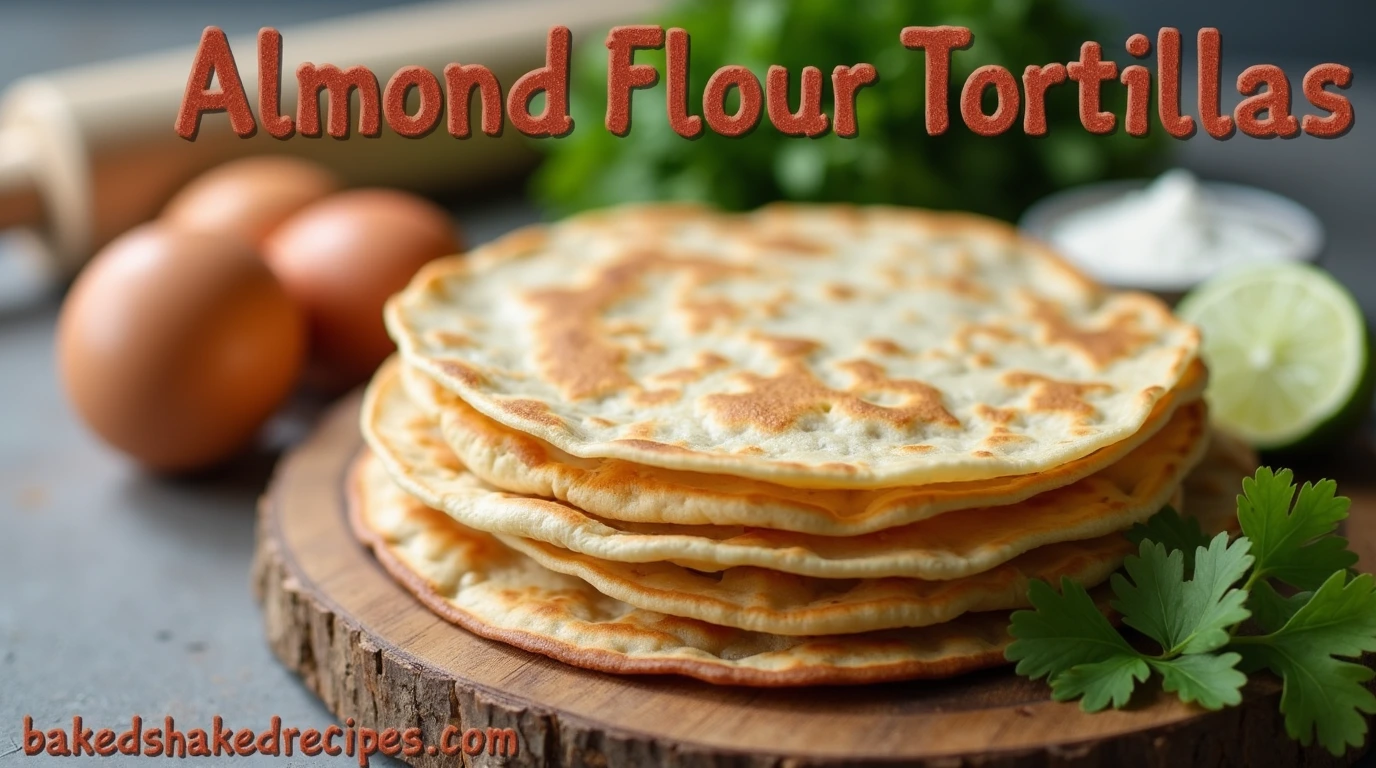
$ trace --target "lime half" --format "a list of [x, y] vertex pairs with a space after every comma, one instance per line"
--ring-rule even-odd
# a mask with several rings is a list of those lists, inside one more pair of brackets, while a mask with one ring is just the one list
[[1202, 355], [1211, 373], [1206, 395], [1215, 421], [1264, 450], [1307, 448], [1349, 429], [1364, 418], [1370, 403], [1372, 378], [1366, 327], [1362, 311], [1350, 293], [1327, 273], [1306, 264], [1288, 263], [1250, 267], [1224, 273], [1195, 288], [1177, 307], [1178, 316], [1200, 327], [1203, 335]]

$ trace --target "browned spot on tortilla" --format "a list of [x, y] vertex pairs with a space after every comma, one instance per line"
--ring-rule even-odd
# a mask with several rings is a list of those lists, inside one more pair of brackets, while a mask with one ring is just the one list
[[857, 292], [855, 288], [849, 285], [842, 283], [829, 283], [823, 287], [824, 294], [830, 299], [838, 301], [846, 301], [855, 298]]
[[906, 272], [902, 267], [894, 265], [886, 265], [880, 269], [881, 275], [894, 287], [900, 287], [907, 281], [908, 277]]
[[970, 363], [976, 367], [985, 368], [993, 366], [995, 362], [993, 356], [986, 352], [980, 352], [973, 355], [970, 359]]
[[711, 371], [727, 366], [731, 363], [727, 358], [712, 352], [699, 352], [697, 356], [697, 364], [700, 369]]
[[651, 452], [671, 454], [684, 454], [693, 452], [682, 447], [637, 437], [621, 438], [614, 441], [615, 443], [632, 449]]
[[986, 450], [980, 450], [973, 452], [973, 456], [981, 458], [991, 458], [995, 455], [991, 452]]
[[666, 348], [663, 344], [647, 337], [641, 337], [634, 346], [636, 351], [656, 354], [664, 352]]
[[852, 375], [857, 380], [851, 391], [862, 397], [872, 392], [890, 393], [904, 395], [905, 401], [902, 407], [920, 411], [919, 417], [922, 421], [943, 424], [947, 426], [959, 426], [960, 422], [943, 407], [941, 390], [923, 382], [911, 379], [889, 379], [884, 367], [865, 359], [839, 362], [836, 367]]
[[655, 422], [649, 421], [643, 421], [628, 425], [622, 432], [622, 441], [629, 440], [648, 440], [654, 437], [657, 431], [657, 426]]
[[759, 446], [749, 445], [747, 446], [743, 446], [735, 450], [733, 453], [737, 455], [758, 456], [766, 454], [765, 450]]
[[[834, 462], [826, 462], [816, 466], [818, 470], [829, 473], [853, 475], [858, 474], [861, 468], [867, 465], [862, 461], [858, 461], [854, 463]], [[800, 469], [812, 469], [808, 465], [802, 464], [794, 464], [793, 466]]]
[[984, 438], [983, 443], [991, 448], [995, 448], [1014, 443], [1024, 443], [1034, 439], [1024, 434], [1013, 433], [1005, 427], [1000, 426], [995, 428], [991, 434]]
[[977, 267], [974, 256], [968, 248], [961, 247], [948, 256], [953, 262], [956, 271], [966, 273], [973, 272]]
[[638, 389], [631, 394], [629, 399], [632, 404], [638, 406], [652, 406], [670, 403], [678, 400], [681, 396], [681, 391], [673, 389], [666, 389], [648, 390]]
[[751, 238], [752, 244], [763, 250], [788, 252], [793, 255], [816, 256], [829, 254], [833, 251], [829, 245], [789, 233], [788, 232], [762, 234]]
[[806, 357], [821, 347], [821, 344], [813, 340], [795, 337], [775, 336], [763, 334], [753, 334], [752, 339], [761, 343], [767, 347], [771, 355], [781, 359], [790, 359]]
[[941, 289], [951, 294], [980, 301], [987, 301], [992, 299], [992, 295], [985, 286], [966, 277], [958, 275], [956, 276], [934, 279], [931, 284], [933, 287]]
[[972, 349], [972, 343], [977, 336], [986, 336], [1000, 342], [1011, 342], [1016, 341], [1020, 338], [1012, 331], [1002, 326], [981, 324], [967, 324], [957, 331], [954, 337], [954, 343], [958, 349], [967, 350]]
[[684, 299], [677, 305], [677, 309], [683, 312], [687, 317], [687, 323], [690, 333], [702, 333], [721, 321], [732, 321], [741, 317], [744, 312], [740, 306], [724, 298], [714, 298], [705, 300], [698, 300]]
[[483, 386], [487, 378], [481, 373], [465, 363], [449, 359], [442, 358], [435, 360], [435, 364], [445, 376], [459, 381], [466, 387], [475, 388]]
[[1153, 338], [1139, 329], [1137, 318], [1130, 313], [1125, 312], [1114, 315], [1100, 328], [1084, 328], [1071, 323], [1054, 303], [1043, 300], [1036, 300], [1032, 316], [1042, 325], [1047, 343], [1061, 343], [1069, 345], [1082, 352], [1101, 368], [1119, 359], [1128, 357]]
[[864, 341], [864, 348], [869, 352], [880, 355], [901, 355], [906, 354], [906, 350], [896, 342], [890, 339], [884, 338], [871, 338]]
[[436, 433], [433, 422], [428, 417], [418, 416], [404, 421], [404, 426], [409, 434], [412, 442], [417, 446], [433, 456], [440, 456], [447, 445]]
[[644, 326], [628, 319], [621, 318], [619, 319], [605, 321], [603, 327], [606, 332], [611, 335], [643, 335], [646, 331]]
[[458, 348], [470, 346], [473, 342], [469, 336], [453, 331], [435, 329], [425, 333], [427, 343], [435, 347]]
[[526, 227], [514, 231], [501, 239], [500, 244], [504, 252], [525, 255], [542, 247], [548, 241], [548, 232], [542, 228], [536, 227]]
[[700, 380], [707, 373], [729, 366], [730, 361], [720, 355], [710, 352], [698, 352], [694, 365], [671, 370], [660, 374], [655, 374], [649, 377], [652, 380], [665, 383], [689, 383]]
[[1000, 425], [1006, 425], [1012, 422], [1016, 417], [1018, 413], [1016, 409], [1006, 408], [1000, 408], [981, 403], [975, 406], [975, 411], [976, 415], [985, 420]]
[[494, 401], [496, 407], [508, 414], [522, 421], [562, 429], [566, 428], [563, 419], [553, 412], [546, 403], [536, 400], [521, 398], [514, 399], [500, 399]]
[[701, 256], [670, 256], [655, 250], [639, 250], [617, 259], [600, 269], [588, 284], [575, 288], [555, 288], [532, 291], [523, 297], [534, 309], [536, 317], [531, 328], [534, 338], [534, 356], [543, 376], [569, 400], [580, 400], [626, 389], [634, 383], [624, 369], [626, 350], [609, 339], [601, 316], [607, 309], [642, 289], [643, 278], [652, 271], [670, 271], [686, 274], [687, 288], [712, 282], [728, 275], [752, 271], [748, 268]]
[[[864, 361], [854, 361], [838, 365], [857, 379], [852, 391], [840, 391], [828, 387], [816, 378], [803, 362], [793, 359], [785, 362], [777, 374], [769, 377], [747, 372], [738, 375], [738, 380], [748, 388], [746, 392], [707, 394], [698, 402], [712, 417], [728, 427], [752, 427], [762, 431], [776, 433], [784, 431], [805, 415], [835, 411], [858, 421], [880, 421], [898, 428], [906, 428], [919, 423], [958, 426], [959, 422], [942, 406], [940, 391], [920, 381], [889, 379], [878, 365]], [[867, 401], [858, 393], [885, 392], [904, 395], [902, 405], [883, 406]]]
[[598, 428], [610, 428], [615, 426], [616, 423], [601, 417], [591, 416], [583, 420], [587, 426]]
[[1028, 372], [1014, 371], [1004, 375], [1004, 382], [1011, 387], [1035, 387], [1030, 403], [1031, 410], [1036, 411], [1069, 413], [1084, 417], [1094, 416], [1097, 412], [1094, 406], [1085, 399], [1087, 395], [1098, 393], [1111, 393], [1115, 389], [1109, 384], [1097, 382], [1080, 383], [1063, 381]]
[[794, 299], [794, 294], [786, 289], [783, 289], [760, 304], [760, 311], [763, 316], [767, 318], [776, 318], [782, 315], [784, 310]]
[[897, 447], [895, 450], [902, 453], [911, 453], [922, 454], [929, 453], [936, 450], [935, 446], [927, 444], [906, 444]]

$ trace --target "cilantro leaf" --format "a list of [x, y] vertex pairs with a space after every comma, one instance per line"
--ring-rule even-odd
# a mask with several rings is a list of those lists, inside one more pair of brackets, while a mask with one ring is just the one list
[[1155, 659], [1150, 660], [1151, 667], [1162, 677], [1162, 686], [1165, 691], [1176, 693], [1184, 703], [1196, 702], [1208, 710], [1216, 710], [1224, 706], [1234, 706], [1241, 702], [1240, 688], [1247, 682], [1246, 675], [1235, 668], [1241, 657], [1238, 653], [1218, 654], [1190, 654], [1167, 660]]
[[1054, 676], [1051, 682], [1053, 699], [1057, 701], [1066, 701], [1082, 696], [1080, 706], [1084, 712], [1095, 712], [1103, 709], [1111, 703], [1116, 708], [1127, 706], [1136, 683], [1145, 681], [1150, 676], [1150, 669], [1146, 661], [1134, 652], [1132, 655], [1120, 654], [1098, 662], [1077, 665]]
[[[1335, 755], [1363, 742], [1368, 731], [1365, 715], [1376, 714], [1376, 694], [1367, 688], [1376, 672], [1352, 659], [1376, 651], [1376, 575], [1349, 575], [1356, 558], [1336, 531], [1351, 505], [1329, 480], [1296, 488], [1291, 471], [1262, 469], [1243, 481], [1243, 494], [1237, 497], [1238, 517], [1245, 535], [1230, 543], [1227, 532], [1206, 539], [1198, 523], [1167, 507], [1126, 534], [1138, 549], [1110, 579], [1114, 607], [1126, 623], [1157, 642], [1162, 650], [1156, 656], [1140, 652], [1127, 643], [1099, 611], [1082, 585], [1063, 578], [1060, 592], [1037, 580], [1028, 589], [1033, 610], [1014, 612], [1010, 632], [1014, 638], [1005, 654], [1025, 677], [1047, 677], [1055, 700], [1080, 699], [1084, 711], [1127, 706], [1137, 685], [1158, 674], [1164, 691], [1211, 710], [1239, 704], [1247, 672], [1268, 668], [1282, 678], [1281, 710], [1288, 735], [1306, 745], [1316, 741]], [[1248, 618], [1266, 634], [1236, 636]]]
[[1193, 578], [1184, 585], [1183, 603], [1180, 607], [1182, 631], [1187, 634], [1178, 640], [1177, 649], [1186, 655], [1211, 651], [1226, 645], [1230, 638], [1229, 628], [1247, 619], [1251, 613], [1245, 607], [1248, 592], [1231, 588], [1252, 566], [1254, 559], [1249, 553], [1251, 542], [1244, 537], [1230, 543], [1228, 533], [1218, 533], [1207, 547], [1197, 547]]
[[1314, 590], [1334, 572], [1348, 569], [1356, 563], [1357, 556], [1347, 549], [1347, 541], [1333, 534], [1338, 524], [1347, 517], [1350, 499], [1336, 496], [1336, 482], [1329, 480], [1302, 485], [1292, 511], [1291, 502], [1296, 493], [1291, 470], [1275, 473], [1263, 466], [1254, 476], [1243, 480], [1243, 494], [1238, 497], [1238, 517], [1244, 534], [1252, 541], [1258, 578], [1273, 577], [1300, 589]]
[[1233, 645], [1252, 666], [1265, 666], [1283, 678], [1281, 706], [1288, 734], [1308, 746], [1315, 738], [1333, 754], [1342, 754], [1349, 745], [1356, 746], [1363, 742], [1367, 729], [1363, 713], [1376, 713], [1376, 696], [1364, 686], [1376, 673], [1364, 665], [1338, 660], [1335, 656], [1353, 657], [1376, 650], [1376, 579], [1367, 573], [1348, 580], [1345, 571], [1333, 573], [1280, 629], [1268, 635], [1236, 638]]
[[1288, 597], [1281, 595], [1268, 581], [1260, 580], [1253, 585], [1246, 605], [1252, 614], [1252, 618], [1263, 632], [1273, 632], [1281, 628], [1311, 598], [1313, 593], [1308, 591], [1300, 592]]
[[1175, 608], [1181, 601], [1183, 593], [1183, 554], [1177, 550], [1168, 554], [1164, 546], [1144, 540], [1139, 546], [1139, 554], [1125, 558], [1123, 566], [1129, 577], [1116, 573], [1111, 576], [1110, 585], [1117, 598], [1110, 605], [1123, 616], [1125, 623], [1153, 639], [1166, 651], [1174, 648], [1179, 629]]
[[1202, 530], [1198, 519], [1191, 516], [1182, 516], [1172, 507], [1167, 505], [1143, 523], [1137, 523], [1124, 534], [1135, 545], [1139, 546], [1143, 540], [1149, 540], [1163, 545], [1169, 550], [1181, 550], [1184, 554], [1184, 566], [1187, 571], [1193, 571], [1195, 551], [1197, 547], [1208, 546], [1210, 539]]
[[1110, 581], [1117, 598], [1111, 606], [1123, 615], [1125, 623], [1155, 640], [1167, 655], [1207, 652], [1225, 645], [1229, 638], [1228, 629], [1250, 616], [1244, 605], [1248, 593], [1231, 587], [1247, 572], [1253, 560], [1248, 551], [1250, 544], [1245, 538], [1229, 544], [1227, 533], [1220, 533], [1205, 547], [1196, 548], [1194, 579], [1184, 580], [1183, 553], [1178, 550], [1168, 553], [1163, 545], [1144, 540], [1139, 546], [1139, 555], [1126, 558], [1124, 565], [1128, 578], [1116, 573]]
[[1010, 634], [1016, 639], [1005, 651], [1006, 659], [1017, 662], [1016, 673], [1033, 679], [1057, 675], [1075, 666], [1100, 662], [1122, 655], [1137, 655], [1135, 651], [1101, 613], [1081, 584], [1069, 578], [1062, 578], [1060, 593], [1043, 580], [1033, 580], [1029, 586], [1029, 598], [1035, 610], [1016, 610], [1011, 617]]

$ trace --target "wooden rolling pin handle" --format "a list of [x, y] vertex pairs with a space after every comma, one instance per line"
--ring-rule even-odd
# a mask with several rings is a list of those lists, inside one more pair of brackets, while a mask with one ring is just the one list
[[[59, 270], [72, 275], [93, 251], [125, 230], [156, 215], [166, 201], [184, 182], [217, 163], [250, 154], [291, 152], [331, 166], [349, 186], [386, 185], [426, 192], [439, 192], [522, 171], [534, 164], [534, 149], [512, 130], [503, 139], [479, 135], [457, 141], [442, 129], [415, 140], [386, 131], [376, 139], [344, 141], [298, 137], [278, 141], [260, 130], [253, 138], [239, 139], [221, 115], [208, 115], [195, 142], [180, 139], [173, 127], [196, 51], [195, 47], [34, 76], [11, 85], [0, 100], [0, 229], [28, 225], [41, 235]], [[283, 31], [282, 112], [296, 111], [295, 64], [303, 62], [366, 66], [383, 82], [402, 66], [420, 66], [438, 73], [450, 62], [485, 64], [506, 89], [544, 60], [545, 39], [551, 24], [569, 26], [581, 44], [599, 48], [609, 26], [650, 19], [663, 0], [479, 0], [420, 4], [333, 19]], [[256, 38], [249, 36], [230, 40], [246, 92], [257, 94]]]
[[33, 171], [33, 157], [20, 138], [12, 134], [0, 133], [0, 229], [19, 227], [41, 227], [44, 223], [44, 204]]

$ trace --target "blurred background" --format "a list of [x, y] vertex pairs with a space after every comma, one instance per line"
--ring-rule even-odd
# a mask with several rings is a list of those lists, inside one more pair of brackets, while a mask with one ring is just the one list
[[[1069, 60], [1087, 38], [1103, 42], [1106, 58], [1129, 64], [1121, 42], [1133, 31], [1153, 36], [1161, 25], [1184, 31], [1184, 106], [1192, 112], [1194, 32], [1203, 25], [1223, 29], [1225, 114], [1239, 98], [1229, 85], [1238, 70], [1255, 62], [1283, 65], [1297, 94], [1303, 73], [1319, 62], [1340, 61], [1357, 71], [1349, 97], [1364, 115], [1363, 63], [1373, 55], [1361, 32], [1376, 19], [1376, 8], [1361, 0], [1324, 0], [1315, 3], [1092, 0], [940, 0], [924, 3], [878, 0], [859, 16], [828, 2], [743, 1], [683, 3], [667, 18], [695, 34], [691, 96], [696, 108], [702, 82], [720, 64], [821, 66], [865, 60], [877, 64], [884, 82], [860, 98], [861, 139], [800, 142], [763, 130], [744, 143], [710, 135], [696, 142], [681, 141], [663, 124], [662, 88], [636, 94], [638, 126], [626, 140], [602, 130], [604, 51], [599, 33], [574, 39], [573, 112], [579, 128], [560, 142], [534, 142], [513, 135], [505, 144], [526, 144], [494, 172], [475, 172], [487, 150], [422, 166], [412, 186], [436, 198], [454, 200], [478, 182], [532, 202], [543, 216], [628, 200], [693, 197], [740, 209], [780, 198], [899, 203], [975, 210], [1014, 220], [1030, 203], [1056, 189], [1105, 178], [1150, 176], [1173, 162], [1197, 169], [1203, 176], [1275, 188], [1276, 183], [1298, 185], [1282, 191], [1325, 216], [1341, 198], [1370, 189], [1363, 163], [1350, 161], [1371, 151], [1370, 131], [1362, 118], [1344, 139], [1271, 142], [1236, 137], [1224, 143], [1201, 136], [1181, 143], [1157, 134], [1147, 139], [1091, 137], [1078, 128], [1073, 88], [1056, 89], [1050, 96], [1051, 135], [1031, 140], [1014, 130], [992, 141], [959, 129], [934, 139], [921, 132], [921, 55], [896, 45], [896, 30], [909, 23], [961, 23], [976, 31], [975, 48], [956, 57], [955, 83], [979, 63], [1003, 63], [1018, 73], [1025, 64]], [[205, 25], [219, 25], [235, 40], [241, 69], [252, 70], [251, 35], [265, 25], [286, 31], [286, 64], [294, 67], [293, 31], [333, 17], [418, 6], [392, 0], [193, 2], [20, 1], [5, 4], [0, 32], [0, 85], [54, 69], [172, 49], [191, 50]], [[1351, 221], [1325, 220], [1331, 242], [1329, 266], [1354, 289], [1367, 307], [1376, 306], [1376, 291], [1346, 266], [1359, 241]], [[344, 181], [374, 181], [369, 169], [390, 159], [352, 142], [362, 176]], [[341, 156], [344, 150], [296, 138], [290, 151]], [[650, 10], [668, 3], [646, 0], [621, 12], [640, 20], [661, 20]], [[228, 132], [224, 116], [211, 116], [207, 136], [223, 138]], [[1106, 108], [1121, 109], [1122, 87], [1106, 86]], [[553, 158], [528, 182], [537, 149]], [[441, 135], [435, 152], [452, 154], [456, 145]], [[571, 16], [597, 16], [578, 3], [568, 3]], [[96, 238], [97, 244], [127, 226], [123, 220]], [[535, 63], [527, 50], [516, 57], [521, 65]], [[1301, 96], [1294, 105], [1297, 115], [1308, 107]], [[640, 59], [656, 64], [656, 53]]]
[[[152, 0], [116, 2], [97, 0], [67, 0], [58, 3], [39, 0], [12, 0], [4, 5], [4, 24], [0, 29], [0, 78], [7, 82], [20, 76], [56, 68], [193, 43], [205, 25], [215, 24], [232, 34], [252, 33], [262, 26], [282, 26], [361, 11], [407, 5], [409, 0], [241, 0], [231, 3], [214, 0]], [[1203, 26], [1216, 26], [1225, 31], [1228, 54], [1253, 56], [1263, 60], [1339, 61], [1353, 65], [1373, 55], [1366, 29], [1376, 21], [1376, 7], [1363, 0], [1321, 0], [1304, 4], [1279, 0], [1219, 0], [1207, 3], [1190, 0], [1074, 0], [1075, 5], [1102, 16], [1119, 37], [1138, 31], [1149, 34], [1164, 24], [1190, 30]]]
[[[635, 96], [636, 124], [629, 139], [615, 139], [601, 125], [604, 102], [602, 34], [574, 36], [573, 135], [559, 141], [530, 141], [508, 129], [501, 162], [471, 164], [442, 129], [425, 141], [436, 153], [423, 174], [388, 182], [389, 156], [336, 164], [345, 181], [406, 185], [442, 206], [465, 244], [481, 244], [519, 225], [585, 207], [646, 198], [693, 198], [741, 209], [779, 198], [889, 202], [978, 210], [1014, 221], [1032, 201], [1060, 189], [1113, 177], [1146, 177], [1178, 164], [1207, 179], [1241, 182], [1285, 195], [1316, 213], [1327, 236], [1320, 263], [1355, 294], [1369, 321], [1376, 316], [1376, 223], [1368, 202], [1376, 198], [1376, 88], [1366, 79], [1376, 54], [1370, 43], [1376, 8], [1369, 0], [1065, 0], [875, 0], [861, 14], [844, 2], [717, 1], [686, 5], [669, 18], [693, 33], [694, 100], [709, 73], [722, 64], [820, 66], [870, 61], [884, 79], [860, 95], [860, 139], [787, 140], [765, 125], [749, 141], [679, 139], [664, 125], [662, 88]], [[269, 423], [261, 446], [210, 473], [170, 481], [143, 473], [87, 433], [61, 395], [53, 335], [65, 282], [46, 283], [47, 268], [26, 256], [28, 242], [0, 237], [0, 527], [0, 581], [8, 584], [0, 608], [0, 735], [15, 729], [25, 713], [54, 726], [78, 711], [90, 721], [117, 726], [132, 713], [171, 714], [200, 726], [218, 712], [242, 726], [262, 727], [271, 713], [300, 728], [330, 721], [329, 713], [269, 655], [246, 581], [253, 543], [253, 508], [279, 450], [303, 435], [326, 398], [297, 396]], [[1280, 64], [1291, 78], [1296, 115], [1310, 111], [1299, 91], [1300, 77], [1318, 62], [1339, 62], [1353, 68], [1354, 129], [1337, 140], [1170, 139], [1089, 136], [1078, 126], [1074, 91], [1065, 87], [1048, 106], [1053, 135], [1037, 141], [1015, 129], [999, 139], [977, 138], [959, 126], [938, 139], [923, 132], [920, 54], [900, 48], [898, 30], [911, 24], [961, 23], [976, 30], [975, 47], [957, 57], [956, 78], [991, 60], [1014, 67], [1073, 59], [1085, 39], [1104, 43], [1105, 57], [1126, 65], [1125, 36], [1175, 25], [1185, 36], [1184, 106], [1193, 113], [1193, 34], [1204, 25], [1223, 30], [1224, 112], [1238, 101], [1230, 83], [1242, 68], [1257, 63]], [[261, 26], [279, 27], [286, 38], [285, 64], [294, 68], [293, 29], [345, 14], [407, 9], [397, 0], [153, 0], [145, 2], [10, 0], [0, 6], [0, 90], [32, 74], [176, 48], [184, 51], [171, 77], [184, 83], [202, 28], [216, 24], [231, 36], [241, 68], [254, 58], [247, 43]], [[163, 190], [148, 214], [125, 213], [66, 256], [69, 275], [90, 249], [153, 213], [176, 187]], [[535, 17], [520, 71], [537, 64], [544, 27], [565, 21], [556, 9]], [[156, 152], [111, 167], [115, 178], [133, 182], [162, 165]], [[320, 152], [366, 152], [369, 142], [323, 140]], [[1361, 447], [1338, 460], [1356, 466], [1371, 460], [1369, 423]], [[0, 220], [22, 220], [15, 198], [3, 198]], [[223, 115], [205, 121], [205, 136], [229, 133]], [[496, 65], [456, 47], [447, 59]], [[172, 144], [174, 111], [157, 113]], [[628, 12], [630, 21], [659, 21], [658, 12]], [[577, 17], [587, 5], [569, 0], [566, 14]], [[14, 750], [0, 739], [0, 761]]]

